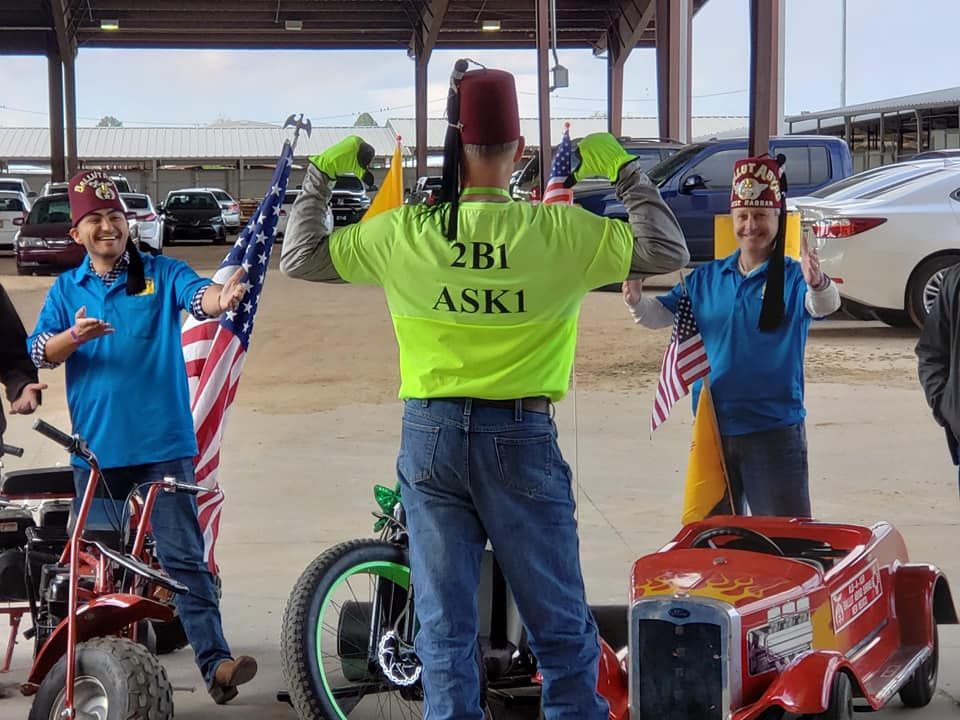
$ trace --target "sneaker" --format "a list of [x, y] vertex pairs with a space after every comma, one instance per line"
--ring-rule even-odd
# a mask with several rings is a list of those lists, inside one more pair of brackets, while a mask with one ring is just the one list
[[258, 669], [256, 660], [248, 656], [240, 656], [235, 659], [222, 660], [216, 668], [213, 682], [208, 691], [216, 704], [226, 704], [238, 695], [237, 686], [248, 682], [254, 678]]

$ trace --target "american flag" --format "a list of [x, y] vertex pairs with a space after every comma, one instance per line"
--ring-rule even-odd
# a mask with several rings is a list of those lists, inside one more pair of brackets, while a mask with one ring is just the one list
[[651, 418], [651, 432], [655, 431], [666, 420], [673, 405], [689, 392], [689, 388], [695, 381], [708, 375], [711, 369], [702, 338], [692, 311], [692, 305], [688, 295], [685, 291], [679, 299], [675, 314], [672, 334], [664, 355]]
[[292, 164], [293, 147], [287, 140], [278, 161], [269, 190], [213, 277], [214, 282], [224, 284], [241, 266], [245, 271], [247, 292], [237, 311], [226, 311], [220, 318], [199, 321], [189, 316], [182, 330], [181, 339], [190, 390], [191, 407], [198, 446], [195, 468], [197, 483], [208, 490], [197, 496], [199, 520], [205, 543], [204, 556], [212, 571], [216, 571], [214, 549], [219, 530], [221, 508], [224, 498], [218, 479], [221, 442], [230, 408], [236, 393], [275, 239], [275, 231]]
[[564, 185], [571, 172], [572, 146], [569, 135], [569, 123], [564, 128], [563, 137], [552, 162], [551, 174], [544, 192], [543, 204], [573, 204], [573, 189]]

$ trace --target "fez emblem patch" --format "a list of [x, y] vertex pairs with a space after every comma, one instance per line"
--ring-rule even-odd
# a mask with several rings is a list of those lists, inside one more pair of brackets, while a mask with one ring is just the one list
[[136, 296], [146, 296], [155, 294], [155, 284], [153, 278], [149, 277], [146, 277], [144, 290], [137, 294]]
[[117, 197], [110, 184], [106, 183], [100, 183], [96, 186], [95, 195], [102, 200], [112, 200]]
[[751, 201], [756, 200], [770, 185], [761, 183], [752, 178], [748, 177], [739, 181], [735, 186], [735, 194], [744, 200]]

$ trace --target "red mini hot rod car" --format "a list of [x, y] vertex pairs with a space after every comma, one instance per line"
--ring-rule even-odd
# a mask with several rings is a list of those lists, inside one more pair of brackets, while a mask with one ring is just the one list
[[933, 565], [909, 562], [903, 537], [888, 522], [871, 527], [767, 517], [717, 517], [688, 525], [663, 549], [638, 559], [632, 569], [628, 610], [628, 647], [615, 664], [606, 646], [599, 687], [611, 703], [611, 719], [652, 718], [659, 720], [775, 720], [786, 715], [817, 715], [823, 720], [850, 720], [856, 699], [870, 709], [881, 709], [897, 692], [905, 706], [926, 706], [936, 690], [938, 659], [937, 623], [958, 623], [947, 579]]

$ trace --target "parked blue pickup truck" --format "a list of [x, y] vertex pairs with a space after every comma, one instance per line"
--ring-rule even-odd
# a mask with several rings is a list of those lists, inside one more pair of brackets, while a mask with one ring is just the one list
[[[692, 263], [713, 260], [714, 216], [728, 212], [734, 162], [747, 155], [748, 139], [728, 139], [694, 143], [686, 146], [649, 170], [648, 175], [658, 187], [664, 199], [674, 212], [685, 235]], [[853, 164], [848, 146], [842, 139], [824, 135], [771, 137], [770, 155], [783, 154], [787, 160], [788, 196], [803, 196], [853, 173]], [[599, 215], [626, 219], [626, 211], [609, 185], [575, 191], [574, 202]]]

